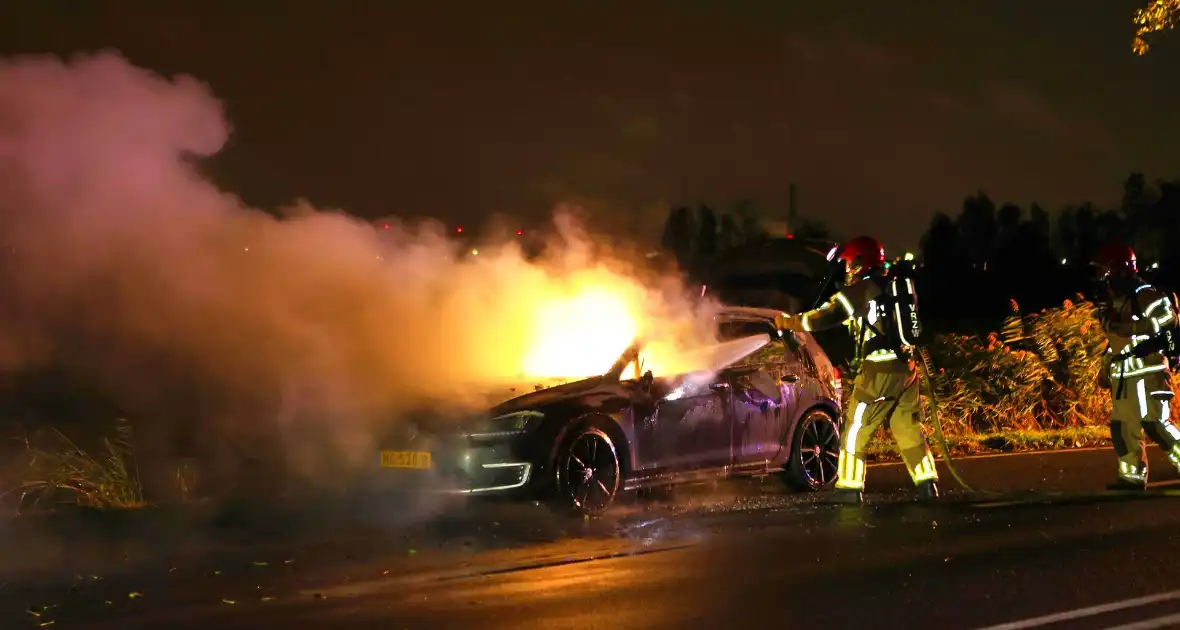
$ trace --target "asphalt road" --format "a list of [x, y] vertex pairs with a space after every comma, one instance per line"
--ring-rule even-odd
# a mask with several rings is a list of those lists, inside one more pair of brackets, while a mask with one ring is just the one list
[[[197, 573], [171, 572], [98, 581], [83, 575], [68, 589], [0, 588], [4, 615], [19, 615], [28, 628], [53, 621], [60, 628], [289, 628], [523, 629], [850, 628], [1180, 628], [1180, 536], [1180, 481], [1156, 450], [1153, 454], [1153, 490], [1137, 497], [1097, 492], [1112, 477], [1113, 455], [1105, 450], [1038, 455], [989, 457], [964, 461], [959, 468], [972, 484], [1001, 492], [1003, 496], [973, 496], [951, 491], [936, 506], [911, 503], [904, 471], [895, 466], [869, 468], [870, 504], [863, 508], [816, 505], [810, 496], [784, 494], [771, 483], [746, 482], [682, 492], [670, 502], [630, 505], [602, 522], [569, 524], [567, 534], [532, 543], [512, 533], [546, 518], [530, 506], [499, 506], [491, 513], [503, 536], [518, 543], [463, 553], [374, 553], [362, 559], [307, 556]], [[0, 628], [20, 627], [1, 616]]]

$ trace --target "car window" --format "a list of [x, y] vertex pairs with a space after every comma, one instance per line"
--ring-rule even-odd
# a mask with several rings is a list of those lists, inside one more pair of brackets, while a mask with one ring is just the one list
[[[777, 368], [776, 364], [771, 366], [760, 366], [756, 369], [735, 373], [732, 378], [734, 385], [734, 391], [743, 402], [748, 402], [757, 404], [765, 400], [773, 401], [777, 404], [782, 402], [782, 393], [778, 385], [778, 379], [768, 369]], [[774, 370], [777, 374], [780, 370]]]
[[770, 337], [770, 343], [734, 363], [735, 366], [760, 365], [771, 363], [784, 363], [787, 359], [787, 349], [782, 339], [768, 322], [758, 321], [722, 321], [718, 327], [718, 336], [720, 341], [729, 341], [757, 335], [766, 335]]
[[761, 334], [770, 335], [773, 331], [772, 327], [769, 323], [761, 321], [745, 321], [738, 320], [734, 321], [721, 321], [718, 325], [718, 341], [729, 341]]
[[785, 346], [780, 339], [775, 339], [758, 350], [735, 362], [734, 366], [781, 364], [787, 360], [787, 355]]

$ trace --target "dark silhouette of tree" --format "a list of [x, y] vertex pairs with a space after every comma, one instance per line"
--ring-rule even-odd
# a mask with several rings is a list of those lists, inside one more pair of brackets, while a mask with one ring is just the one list
[[1124, 220], [1120, 213], [1116, 210], [1105, 210], [1097, 215], [1096, 221], [1100, 242], [1104, 244], [1112, 241], [1123, 242], [1129, 242], [1127, 230], [1124, 229]]
[[919, 289], [921, 294], [937, 296], [936, 300], [923, 300], [923, 314], [934, 320], [943, 320], [953, 317], [954, 306], [963, 295], [973, 290], [972, 281], [975, 275], [971, 267], [971, 261], [958, 226], [952, 218], [944, 213], [936, 213], [927, 232], [921, 239], [920, 250], [926, 273]]
[[1172, 254], [1180, 248], [1180, 181], [1149, 183], [1142, 173], [1133, 173], [1123, 182], [1122, 199], [1117, 208], [1100, 208], [1089, 202], [1061, 209], [1052, 222], [1048, 212], [1038, 204], [1028, 205], [1026, 213], [1018, 204], [1004, 203], [995, 211], [995, 205], [982, 191], [966, 198], [959, 216], [953, 220], [945, 214], [936, 215], [922, 240], [924, 309], [940, 321], [934, 325], [961, 331], [976, 324], [994, 329], [1007, 313], [1012, 300], [1016, 300], [1027, 313], [1058, 304], [1064, 299], [1092, 290], [1093, 271], [1089, 264], [1102, 246], [1113, 241], [1131, 244], [1138, 254], [1141, 270], [1150, 280], [1166, 288], [1180, 284], [1180, 253]]
[[698, 233], [695, 254], [698, 259], [707, 260], [712, 259], [718, 251], [718, 222], [714, 211], [706, 205], [701, 205], [697, 214]]
[[759, 213], [751, 200], [741, 200], [734, 204], [732, 212], [742, 234], [741, 242], [746, 243], [756, 241], [765, 238], [766, 234]]
[[714, 211], [706, 205], [702, 204], [698, 209], [696, 219], [696, 237], [691, 262], [687, 265], [693, 276], [699, 278], [717, 256], [718, 250], [718, 222]]
[[741, 243], [743, 236], [739, 227], [731, 214], [724, 214], [720, 216], [717, 243], [719, 251], [723, 251]]
[[676, 207], [671, 210], [666, 221], [661, 241], [662, 247], [673, 254], [682, 269], [688, 269], [692, 259], [695, 236], [694, 231], [694, 223], [691, 211], [688, 207]]
[[1153, 210], [1155, 228], [1162, 232], [1168, 245], [1161, 257], [1169, 255], [1180, 255], [1175, 246], [1180, 244], [1180, 181], [1172, 182], [1159, 182], [1157, 195]]
[[1079, 237], [1075, 211], [1071, 208], [1064, 208], [1057, 214], [1057, 228], [1055, 236], [1055, 244], [1059, 253], [1066, 258], [1076, 258], [1079, 250]]
[[1078, 261], [1091, 261], [1102, 244], [1095, 209], [1088, 201], [1074, 211], [1077, 240], [1077, 248], [1074, 254], [1074, 259]]
[[1163, 248], [1158, 254], [1158, 263], [1164, 268], [1157, 279], [1162, 283], [1175, 288], [1180, 284], [1180, 181], [1159, 182], [1157, 199], [1153, 209], [1154, 222], [1163, 240]]
[[1004, 203], [1000, 208], [998, 214], [998, 230], [996, 247], [1005, 248], [1016, 239], [1017, 232], [1021, 225], [1023, 210], [1020, 206], [1012, 203]]
[[1124, 183], [1120, 211], [1125, 222], [1128, 233], [1132, 235], [1131, 244], [1140, 256], [1145, 256], [1153, 260], [1157, 259], [1162, 251], [1166, 237], [1157, 213], [1155, 193], [1148, 184], [1144, 175], [1137, 172], [1130, 175]]
[[985, 268], [991, 256], [998, 232], [998, 228], [995, 205], [987, 195], [981, 191], [975, 195], [967, 197], [963, 203], [962, 211], [956, 222], [963, 239], [963, 244], [967, 251], [970, 263], [974, 266]]
[[[1132, 173], [1122, 184], [1122, 199], [1116, 208], [1099, 207], [1089, 202], [1063, 208], [1053, 215], [1038, 204], [995, 203], [983, 190], [965, 197], [958, 214], [936, 213], [921, 240], [921, 261], [916, 270], [925, 316], [931, 317], [931, 331], [983, 332], [996, 329], [1010, 313], [1013, 300], [1027, 313], [1058, 305], [1061, 301], [1093, 288], [1091, 262], [1101, 247], [1112, 241], [1123, 241], [1135, 247], [1144, 276], [1166, 289], [1180, 286], [1180, 180], [1151, 182], [1141, 173]], [[664, 246], [674, 252], [683, 269], [700, 273], [708, 268], [707, 260], [733, 248], [768, 241], [751, 202], [736, 203], [729, 212], [717, 213], [702, 205], [695, 214], [686, 208], [674, 208], [665, 227]], [[803, 220], [793, 227], [795, 237], [832, 239], [832, 232], [818, 220]]]
[[922, 238], [920, 245], [922, 256], [927, 265], [944, 269], [960, 271], [969, 267], [969, 260], [964, 249], [958, 226], [946, 213], [937, 213], [932, 220], [930, 227], [927, 232]]
[[817, 220], [805, 219], [794, 229], [795, 236], [801, 238], [810, 238], [830, 240], [835, 240], [833, 234], [823, 222]]

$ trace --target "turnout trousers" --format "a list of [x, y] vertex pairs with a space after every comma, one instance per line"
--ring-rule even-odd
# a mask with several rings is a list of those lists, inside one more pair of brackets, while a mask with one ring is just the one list
[[1138, 483], [1146, 483], [1148, 471], [1144, 433], [1162, 448], [1173, 465], [1180, 471], [1180, 432], [1170, 419], [1170, 402], [1173, 395], [1170, 385], [1170, 374], [1166, 371], [1158, 371], [1141, 375], [1122, 378], [1121, 388], [1119, 377], [1112, 377], [1111, 387], [1112, 405], [1110, 424], [1112, 443], [1118, 459], [1119, 478]]
[[864, 450], [872, 436], [887, 420], [898, 450], [915, 485], [938, 478], [934, 460], [923, 434], [920, 419], [920, 403], [917, 371], [898, 361], [891, 361], [887, 367], [866, 363], [854, 381], [852, 399], [845, 409], [837, 476], [836, 488], [863, 490], [865, 482], [865, 469]]

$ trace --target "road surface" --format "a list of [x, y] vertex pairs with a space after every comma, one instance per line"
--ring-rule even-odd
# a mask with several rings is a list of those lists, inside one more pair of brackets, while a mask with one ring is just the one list
[[[362, 559], [301, 556], [197, 573], [178, 571], [105, 580], [81, 576], [70, 589], [0, 588], [4, 614], [21, 617], [13, 624], [0, 617], [0, 627], [13, 628], [53, 622], [57, 628], [168, 629], [281, 627], [292, 630], [371, 628], [447, 630], [769, 628], [1141, 628], [1180, 627], [1180, 536], [1180, 482], [1157, 451], [1152, 453], [1155, 483], [1150, 495], [1135, 497], [1093, 492], [1111, 479], [1113, 454], [1102, 450], [964, 460], [959, 468], [974, 485], [1004, 492], [1004, 496], [971, 496], [950, 491], [940, 504], [927, 506], [908, 501], [908, 482], [899, 466], [871, 467], [869, 505], [863, 508], [815, 505], [810, 497], [781, 493], [770, 484], [738, 483], [683, 494], [672, 504], [647, 504], [620, 510], [607, 534], [587, 523], [583, 534], [517, 544], [456, 555], [439, 554], [437, 563], [395, 552], [376, 552]], [[497, 507], [505, 531], [543, 517], [525, 507]]]

